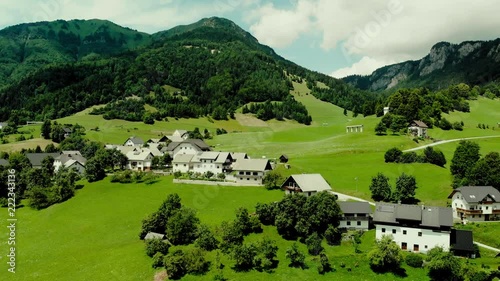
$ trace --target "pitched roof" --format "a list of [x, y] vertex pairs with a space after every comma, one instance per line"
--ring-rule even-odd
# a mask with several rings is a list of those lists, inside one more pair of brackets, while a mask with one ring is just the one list
[[491, 186], [463, 186], [456, 189], [448, 196], [449, 199], [452, 198], [455, 193], [460, 192], [462, 195], [464, 200], [469, 203], [477, 203], [489, 198], [495, 202], [500, 202], [500, 191]]
[[152, 138], [150, 139], [149, 139], [145, 142], [148, 143], [157, 143], [161, 140], [157, 138]]
[[453, 224], [452, 209], [448, 207], [446, 208], [442, 207], [410, 205], [404, 204], [377, 203], [373, 219], [374, 222], [383, 223], [392, 223], [392, 224], [410, 220], [414, 221], [421, 226], [437, 228], [444, 226], [445, 227], [451, 227]]
[[289, 159], [287, 155], [285, 154], [283, 154], [278, 158], [283, 159], [281, 158], [288, 160]]
[[64, 153], [55, 158], [56, 161], [60, 161], [62, 164], [66, 165], [67, 162], [73, 160], [80, 162], [83, 165], [85, 165], [87, 161], [87, 159], [80, 154], [64, 154]]
[[228, 158], [232, 163], [232, 158], [229, 152], [220, 152], [217, 157], [217, 158], [214, 163], [222, 164], [225, 163]]
[[268, 159], [243, 159], [236, 161], [233, 165], [233, 170], [238, 171], [261, 171], [272, 170], [272, 168], [270, 164]]
[[370, 206], [368, 202], [364, 202], [344, 201], [338, 201], [337, 203], [344, 214], [371, 214], [372, 212]]
[[42, 162], [45, 158], [50, 156], [51, 157], [55, 159], [61, 155], [60, 153], [26, 153], [26, 156], [30, 162], [33, 167], [42, 165]]
[[0, 159], [0, 166], [8, 166], [9, 165], [9, 161], [5, 159]]
[[414, 120], [412, 123], [413, 126], [413, 124], [416, 125], [418, 127], [424, 128], [428, 128], [428, 126], [423, 122], [418, 120]]
[[126, 155], [129, 161], [144, 161], [149, 155], [153, 156], [150, 150], [148, 149], [140, 149], [142, 150], [133, 151], [129, 151]]
[[67, 127], [64, 127], [63, 130], [65, 133], [72, 133], [72, 129]]
[[8, 123], [6, 122], [0, 122], [0, 127], [7, 127], [8, 125]]
[[232, 159], [236, 162], [243, 159], [249, 159], [248, 155], [246, 153], [238, 152], [236, 152], [231, 153], [231, 155]]
[[153, 239], [162, 239], [162, 241], [165, 237], [165, 234], [163, 234], [152, 232], [148, 232], [145, 237], [144, 239], [146, 240]]
[[297, 175], [292, 175], [282, 184], [281, 188], [283, 188], [292, 182], [295, 182], [302, 191], [302, 192], [317, 191], [331, 190], [331, 187], [321, 175], [322, 174], [295, 174]]
[[73, 160], [70, 160], [64, 163], [64, 166], [67, 168], [71, 167], [72, 165], [79, 164], [83, 166], [84, 166], [84, 164], [78, 161], [71, 159]]
[[125, 141], [124, 145], [125, 144], [129, 141], [129, 140], [133, 142], [131, 143], [134, 143], [134, 145], [143, 145], [144, 143], [144, 142], [141, 138], [133, 136], [129, 138]]
[[173, 134], [171, 135], [174, 136], [181, 137], [188, 133], [188, 131], [186, 130], [175, 130]]
[[471, 230], [464, 230], [452, 229], [452, 232], [450, 237], [450, 241], [451, 247], [453, 250], [474, 252], [473, 233]]
[[195, 155], [191, 154], [177, 154], [173, 160], [172, 159], [172, 163], [190, 163], [192, 159]]
[[187, 139], [177, 142], [172, 142], [167, 146], [166, 150], [168, 151], [172, 151], [181, 144], [185, 143], [189, 143], [197, 147], [202, 151], [209, 151], [211, 150], [210, 146], [200, 139]]

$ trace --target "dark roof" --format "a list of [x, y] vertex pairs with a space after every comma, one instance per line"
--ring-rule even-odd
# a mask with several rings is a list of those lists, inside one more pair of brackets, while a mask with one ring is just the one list
[[211, 150], [210, 146], [200, 139], [186, 139], [186, 140], [179, 142], [172, 142], [169, 144], [168, 145], [166, 149], [168, 151], [172, 151], [178, 146], [181, 144], [185, 143], [189, 143], [199, 148], [200, 150], [205, 151], [209, 151]]
[[462, 230], [452, 229], [452, 231], [450, 239], [451, 248], [454, 250], [463, 251], [469, 251], [473, 252], [475, 251], [473, 243], [473, 234], [471, 230]]
[[6, 122], [0, 122], [0, 126], [3, 127], [7, 127], [8, 125], [8, 123]]
[[464, 186], [454, 190], [447, 198], [452, 198], [455, 193], [460, 192], [466, 202], [471, 203], [476, 203], [480, 202], [489, 198], [495, 202], [500, 202], [500, 192], [492, 186]]
[[72, 129], [67, 127], [64, 127], [63, 129], [65, 133], [71, 133], [72, 131]]
[[419, 127], [424, 128], [428, 128], [428, 127], [424, 122], [417, 120], [415, 120], [411, 123], [414, 124]]
[[130, 140], [136, 145], [143, 145], [144, 143], [144, 142], [141, 138], [133, 136], [133, 137], [128, 138], [125, 142], [125, 144]]
[[78, 161], [79, 162], [83, 165], [85, 165], [87, 161], [87, 159], [80, 154], [62, 154], [56, 158], [57, 160], [61, 161], [62, 164], [64, 164], [69, 161], [72, 160]]
[[453, 226], [452, 208], [446, 207], [448, 208], [441, 207], [400, 204], [377, 203], [373, 221], [376, 223], [383, 223], [398, 224], [402, 221], [413, 221], [417, 224], [424, 227], [438, 228], [443, 227], [449, 227]]
[[8, 166], [9, 165], [9, 161], [5, 159], [0, 159], [0, 166]]
[[60, 153], [27, 153], [26, 156], [30, 162], [33, 167], [37, 166], [41, 166], [43, 160], [48, 157], [50, 156], [55, 159], [56, 158], [60, 156]]
[[281, 159], [285, 159], [288, 160], [289, 159], [287, 155], [286, 154], [282, 154], [279, 158]]
[[357, 202], [343, 201], [339, 201], [338, 204], [340, 208], [344, 214], [371, 214], [372, 212], [370, 206], [368, 202]]

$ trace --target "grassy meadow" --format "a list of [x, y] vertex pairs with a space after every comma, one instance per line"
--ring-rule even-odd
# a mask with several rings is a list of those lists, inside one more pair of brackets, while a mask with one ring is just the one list
[[[24, 207], [17, 210], [17, 274], [11, 274], [6, 271], [6, 239], [0, 239], [0, 280], [152, 280], [155, 272], [151, 267], [151, 259], [145, 255], [143, 242], [137, 239], [142, 219], [155, 210], [169, 193], [178, 193], [186, 206], [196, 209], [202, 222], [215, 227], [225, 220], [233, 220], [236, 207], [245, 206], [253, 213], [256, 202], [269, 202], [279, 200], [284, 194], [280, 191], [270, 191], [257, 187], [227, 187], [172, 184], [172, 177], [163, 177], [153, 185], [137, 184], [116, 184], [105, 181], [85, 185], [71, 200], [39, 211]], [[253, 117], [236, 114], [236, 118], [225, 121], [213, 121], [207, 118], [158, 121], [153, 125], [119, 120], [104, 120], [101, 116], [89, 115], [90, 109], [56, 121], [63, 124], [76, 123], [85, 126], [88, 139], [109, 143], [121, 144], [130, 136], [139, 136], [145, 140], [172, 133], [176, 129], [206, 128], [214, 133], [216, 128], [224, 128], [230, 133], [206, 141], [218, 151], [246, 152], [253, 158], [276, 158], [283, 154], [289, 155], [291, 168], [284, 173], [322, 173], [334, 190], [370, 200], [369, 185], [372, 177], [381, 171], [390, 178], [393, 185], [397, 176], [404, 172], [415, 176], [419, 187], [416, 196], [423, 204], [445, 206], [451, 189], [449, 165], [458, 141], [437, 146], [445, 153], [448, 163], [444, 169], [428, 164], [384, 164], [384, 152], [390, 148], [408, 149], [424, 144], [414, 142], [411, 137], [395, 135], [376, 136], [373, 130], [380, 119], [373, 116], [353, 118], [351, 111], [344, 117], [342, 108], [318, 100], [311, 95], [305, 85], [294, 83], [295, 89], [292, 93], [298, 100], [306, 105], [313, 119], [311, 126], [301, 125], [294, 121], [260, 121]], [[264, 227], [264, 235], [278, 241], [280, 264], [273, 274], [254, 271], [237, 273], [231, 269], [232, 262], [223, 256], [224, 274], [230, 280], [328, 280], [333, 278], [341, 280], [404, 280], [391, 274], [375, 274], [370, 270], [365, 255], [373, 247], [374, 232], [370, 231], [362, 237], [361, 254], [354, 254], [353, 246], [346, 242], [341, 246], [326, 247], [326, 251], [337, 271], [323, 276], [316, 273], [318, 261], [311, 257], [306, 258], [309, 269], [304, 270], [288, 268], [285, 257], [286, 248], [293, 242], [281, 239], [273, 227]], [[464, 121], [464, 131], [444, 131], [430, 128], [429, 135], [440, 140], [481, 136], [500, 136], [500, 128], [491, 129], [500, 119], [500, 101], [481, 98], [471, 102], [471, 114], [453, 112], [444, 116], [451, 121]], [[0, 145], [1, 151], [10, 151], [39, 144], [43, 147], [50, 142], [39, 139], [40, 125], [27, 128], [36, 139]], [[481, 154], [500, 150], [500, 137], [475, 140], [481, 147]], [[425, 270], [405, 266], [408, 280], [428, 280]], [[495, 265], [494, 253], [485, 252], [484, 257], [474, 262]], [[364, 133], [346, 133], [345, 125], [364, 125]], [[212, 280], [214, 272], [210, 271], [205, 277], [185, 276], [185, 280]], [[0, 209], [0, 220], [6, 222], [7, 209]], [[490, 129], [485, 130], [476, 128], [478, 123], [489, 124]], [[500, 228], [493, 224], [488, 233], [497, 233]], [[250, 235], [245, 241], [253, 241], [263, 235]], [[341, 262], [352, 268], [352, 273], [339, 266]], [[491, 239], [498, 241], [498, 237], [488, 234]], [[1, 231], [0, 236], [6, 238], [6, 232]], [[213, 260], [214, 253], [209, 253], [208, 258]], [[305, 252], [305, 245], [299, 245]]]

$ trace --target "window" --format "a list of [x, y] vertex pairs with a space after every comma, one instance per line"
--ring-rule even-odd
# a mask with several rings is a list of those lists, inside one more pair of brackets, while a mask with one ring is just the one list
[[418, 236], [422, 237], [420, 236], [422, 236], [422, 232], [418, 232]]
[[407, 231], [405, 230], [403, 230], [403, 235], [406, 235], [407, 233]]
[[183, 164], [184, 167], [186, 167], [186, 164]]
[[243, 180], [243, 178], [240, 178], [240, 180]]
[[384, 228], [382, 228], [382, 233], [385, 233], [386, 231], [386, 229]]
[[472, 215], [472, 218], [475, 218], [475, 215]]
[[427, 249], [428, 247], [428, 245], [425, 245], [424, 248]]
[[247, 181], [251, 180], [249, 179], [251, 178], [247, 178]]
[[456, 208], [458, 204], [456, 202], [455, 204]]
[[347, 221], [346, 223], [349, 227], [351, 225], [351, 221]]
[[255, 176], [259, 174], [257, 172], [253, 172], [254, 177]]
[[484, 207], [487, 209], [485, 210], [488, 210], [488, 206]]
[[361, 226], [361, 221], [357, 221], [357, 225], [360, 226]]
[[219, 165], [217, 165], [216, 168], [219, 169]]
[[175, 164], [176, 167], [178, 167], [178, 164]]
[[479, 217], [480, 218], [483, 216], [480, 214]]
[[251, 175], [251, 172], [246, 172], [246, 175]]
[[407, 250], [407, 243], [406, 242], [402, 242], [401, 245], [402, 250]]
[[392, 232], [394, 234], [396, 234], [396, 229], [393, 229]]
[[419, 250], [419, 245], [418, 244], [414, 244], [413, 249], [414, 252], [418, 252]]

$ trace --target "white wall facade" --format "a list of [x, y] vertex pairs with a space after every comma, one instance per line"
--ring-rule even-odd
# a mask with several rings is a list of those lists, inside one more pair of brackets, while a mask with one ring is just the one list
[[151, 169], [152, 163], [151, 161], [152, 159], [151, 155], [148, 155], [145, 160], [128, 160], [127, 167], [127, 169], [136, 170], [142, 170], [142, 171]]
[[179, 145], [173, 150], [171, 157], [172, 156], [173, 160], [175, 158], [177, 154], [187, 154], [194, 155], [201, 151], [199, 148], [189, 143], [183, 143]]
[[193, 163], [193, 172], [197, 172], [203, 174], [209, 171], [216, 175], [220, 173], [223, 173], [223, 168], [224, 166], [220, 163], [216, 163], [215, 164], [213, 160], [207, 160], [203, 159], [199, 162]]
[[[437, 246], [443, 247], [445, 251], [449, 251], [450, 241], [450, 231], [434, 231], [429, 229], [425, 229], [406, 227], [376, 224], [376, 238], [377, 240], [381, 239], [383, 235], [391, 235], [393, 239], [400, 248], [404, 249], [403, 243], [406, 243], [406, 251], [424, 253]], [[418, 251], [416, 251], [415, 246], [418, 246]]]
[[[467, 203], [460, 192], [456, 192], [452, 197], [451, 204], [453, 211], [453, 216], [455, 219], [459, 219], [467, 221], [485, 221], [486, 218], [490, 219], [494, 219], [500, 216], [499, 214], [493, 214], [493, 211], [497, 211], [500, 210], [500, 202], [489, 204], [481, 204], [477, 203], [471, 204]], [[457, 209], [462, 209], [470, 213], [465, 214]]]
[[186, 173], [190, 170], [190, 166], [189, 163], [173, 163], [173, 172], [177, 172]]
[[236, 182], [241, 183], [262, 184], [262, 180], [265, 175], [265, 172], [261, 171], [236, 171], [235, 175], [233, 177]]
[[369, 221], [367, 220], [356, 220], [355, 218], [351, 219], [346, 219], [341, 219], [340, 221], [339, 228], [353, 229], [360, 230], [368, 230], [369, 226]]

